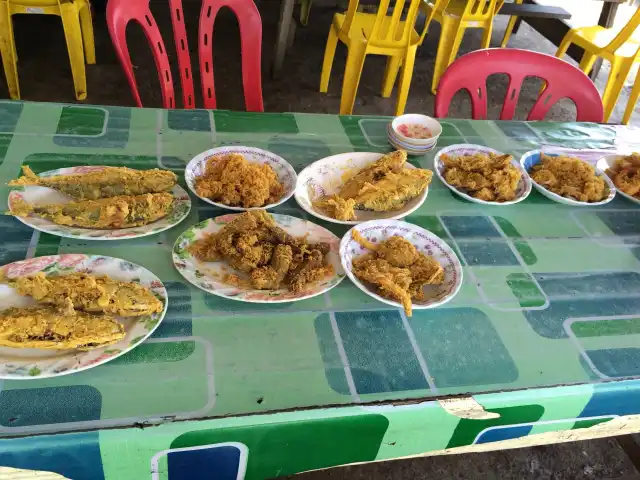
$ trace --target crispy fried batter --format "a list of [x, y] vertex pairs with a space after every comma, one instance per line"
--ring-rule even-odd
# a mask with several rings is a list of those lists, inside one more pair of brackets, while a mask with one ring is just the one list
[[25, 217], [33, 214], [50, 220], [56, 224], [77, 227], [101, 229], [121, 229], [146, 225], [162, 218], [168, 214], [175, 199], [171, 193], [163, 192], [150, 194], [152, 193], [134, 196], [120, 196], [95, 200], [89, 200], [75, 201], [63, 204], [33, 205], [19, 199], [12, 200], [10, 215]]
[[323, 197], [312, 203], [318, 209], [325, 212], [329, 216], [338, 220], [345, 221], [354, 220], [356, 217], [354, 209], [356, 204], [355, 200], [351, 199], [344, 199], [336, 195], [332, 195], [328, 197]]
[[462, 155], [455, 157], [444, 154], [440, 158], [444, 166], [443, 177], [448, 184], [464, 191], [470, 195], [481, 200], [495, 202], [513, 201], [516, 197], [516, 191], [522, 175], [521, 171], [511, 164], [512, 155], [500, 155], [490, 152], [489, 154], [479, 153], [472, 155]]
[[553, 193], [582, 202], [599, 202], [608, 196], [609, 192], [604, 179], [596, 175], [596, 170], [588, 163], [577, 158], [562, 155], [553, 157], [541, 153], [541, 161], [532, 168], [530, 174], [532, 179]]
[[210, 157], [207, 161], [204, 175], [195, 179], [195, 188], [198, 195], [231, 206], [241, 206], [245, 208], [261, 207], [279, 200], [284, 193], [284, 187], [280, 182], [276, 174], [269, 164], [262, 164], [250, 163], [240, 154], [234, 153]]
[[62, 175], [47, 177], [39, 177], [28, 166], [24, 165], [23, 170], [24, 176], [9, 182], [9, 186], [40, 186], [52, 188], [79, 200], [96, 200], [102, 198], [121, 196], [132, 196], [150, 193], [159, 193], [171, 190], [177, 182], [177, 177], [173, 172], [159, 169], [143, 170], [136, 170], [125, 167], [105, 167], [99, 170], [82, 174]]
[[628, 195], [640, 198], [640, 153], [634, 153], [621, 159], [616, 160], [615, 164], [610, 168], [606, 170], [607, 175], [611, 178], [617, 188]]
[[312, 283], [334, 274], [333, 266], [325, 263], [325, 256], [329, 251], [329, 245], [322, 243], [308, 244], [303, 237], [295, 238], [276, 225], [273, 217], [263, 210], [253, 210], [240, 215], [218, 232], [198, 240], [192, 244], [189, 250], [192, 255], [202, 261], [225, 261], [233, 268], [248, 275], [249, 283], [235, 274], [227, 275], [226, 281], [235, 285], [250, 286], [256, 289], [273, 290], [281, 288], [285, 285], [292, 291], [297, 292], [302, 291], [307, 284]]
[[411, 300], [424, 300], [423, 286], [430, 284], [441, 284], [444, 280], [444, 271], [441, 265], [434, 259], [417, 251], [413, 245], [402, 237], [393, 236], [378, 244], [373, 244], [362, 236], [355, 228], [352, 232], [353, 239], [371, 252], [354, 258], [352, 262], [353, 273], [358, 279], [377, 286], [379, 295], [401, 302], [407, 316], [412, 316], [412, 305]]
[[21, 308], [13, 307], [0, 312], [0, 346], [23, 348], [56, 349], [60, 350], [79, 349], [87, 350], [112, 344], [117, 342], [125, 336], [125, 329], [116, 319], [108, 315], [97, 315], [81, 312], [76, 312], [73, 308], [73, 303], [69, 299], [61, 306], [42, 306], [27, 308]]

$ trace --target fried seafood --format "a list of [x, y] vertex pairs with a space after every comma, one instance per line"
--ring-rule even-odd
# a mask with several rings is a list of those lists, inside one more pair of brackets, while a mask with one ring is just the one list
[[125, 335], [125, 329], [116, 319], [108, 315], [95, 315], [74, 310], [71, 300], [67, 300], [62, 306], [42, 306], [26, 308], [13, 307], [0, 312], [0, 346], [19, 348], [56, 349], [60, 350], [77, 349], [87, 350], [112, 344], [122, 339]]
[[131, 196], [120, 196], [95, 200], [89, 200], [75, 201], [63, 204], [33, 205], [28, 203], [21, 199], [13, 199], [10, 213], [15, 216], [25, 217], [33, 214], [47, 219], [57, 224], [67, 226], [100, 229], [121, 229], [146, 225], [165, 217], [170, 211], [174, 198], [171, 193], [164, 192]]
[[608, 196], [609, 190], [603, 178], [596, 175], [596, 170], [588, 163], [579, 159], [562, 155], [551, 157], [542, 153], [540, 162], [531, 169], [530, 175], [533, 180], [548, 190], [561, 196], [584, 202], [600, 202]]
[[640, 198], [640, 153], [635, 153], [617, 160], [612, 167], [606, 170], [607, 175], [611, 178], [616, 187], [622, 192], [633, 197]]
[[241, 154], [234, 153], [210, 157], [207, 161], [204, 175], [195, 178], [195, 190], [198, 195], [231, 206], [240, 206], [245, 208], [260, 207], [276, 202], [284, 195], [284, 187], [280, 182], [277, 175], [269, 164], [249, 163]]
[[444, 166], [443, 177], [448, 184], [464, 191], [473, 197], [481, 200], [493, 202], [502, 202], [514, 200], [516, 196], [516, 191], [522, 175], [521, 171], [511, 164], [512, 156], [490, 152], [489, 154], [479, 153], [468, 155], [454, 156], [443, 154], [440, 158]]
[[177, 176], [172, 172], [158, 169], [144, 170], [137, 170], [124, 167], [108, 167], [82, 174], [59, 175], [48, 177], [41, 177], [35, 174], [27, 165], [22, 167], [24, 176], [9, 182], [9, 186], [39, 186], [51, 188], [79, 200], [95, 200], [119, 196], [132, 196], [150, 193], [159, 193], [171, 190], [177, 182]]
[[[232, 268], [247, 275], [250, 288], [270, 290], [286, 287], [293, 292], [300, 292], [307, 285], [332, 275], [334, 271], [332, 265], [325, 263], [325, 257], [329, 250], [329, 245], [322, 243], [310, 244], [302, 237], [294, 237], [276, 225], [273, 217], [263, 210], [252, 210], [238, 216], [219, 231], [194, 242], [189, 250], [194, 257], [204, 262], [225, 261]], [[229, 283], [240, 285], [244, 283], [238, 274], [230, 274], [225, 280]]]
[[105, 276], [96, 276], [79, 272], [66, 275], [48, 276], [41, 272], [35, 275], [3, 280], [15, 289], [19, 295], [29, 296], [42, 303], [63, 307], [69, 300], [74, 309], [85, 312], [110, 314], [125, 317], [148, 315], [162, 311], [164, 307], [163, 303], [147, 288], [137, 283], [118, 281]]
[[360, 171], [343, 185], [337, 194], [319, 198], [313, 202], [314, 206], [333, 218], [344, 221], [356, 219], [355, 209], [385, 212], [400, 209], [409, 201], [422, 193], [430, 183], [432, 178], [432, 171], [424, 169], [412, 169], [404, 168], [407, 156], [405, 151], [397, 151], [385, 155]]
[[424, 300], [423, 286], [444, 283], [444, 271], [441, 265], [434, 259], [417, 251], [410, 242], [400, 236], [393, 236], [378, 244], [374, 244], [366, 239], [358, 231], [352, 230], [352, 236], [355, 241], [372, 252], [353, 259], [353, 274], [359, 279], [377, 287], [379, 295], [400, 302], [408, 316], [412, 316], [412, 300]]

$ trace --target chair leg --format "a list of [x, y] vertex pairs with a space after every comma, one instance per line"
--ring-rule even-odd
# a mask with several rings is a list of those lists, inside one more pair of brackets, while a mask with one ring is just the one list
[[5, 1], [0, 1], [0, 54], [2, 61], [8, 88], [11, 100], [20, 100], [20, 93], [17, 66], [17, 57], [15, 54], [15, 41], [13, 35], [11, 17], [9, 13], [8, 6]]
[[511, 36], [517, 21], [518, 21], [519, 17], [515, 16], [511, 16], [506, 27], [503, 39], [501, 43], [501, 48], [506, 48], [506, 47]]
[[631, 92], [629, 96], [628, 102], [625, 110], [622, 122], [624, 124], [628, 124], [634, 112], [636, 104], [640, 95], [640, 74], [638, 74], [635, 81]]
[[584, 73], [588, 75], [598, 57], [594, 54], [585, 51], [579, 65], [579, 69], [583, 71]]
[[81, 28], [83, 40], [84, 52], [87, 65], [88, 64], [96, 64], [95, 46], [90, 3], [84, 0], [80, 0], [78, 5]]
[[387, 58], [387, 63], [383, 79], [382, 98], [389, 98], [392, 92], [402, 60], [402, 56], [391, 56]]
[[493, 27], [493, 19], [488, 20], [488, 25], [484, 28], [483, 35], [481, 42], [481, 47], [482, 49], [486, 49], [490, 47], [491, 40]]
[[573, 35], [569, 31], [562, 40], [557, 51], [556, 52], [555, 56], [558, 58], [562, 58], [566, 53], [573, 40]]
[[[445, 67], [444, 70], [455, 61], [466, 29], [466, 25], [459, 23], [455, 35], [453, 42], [451, 45], [448, 62]], [[484, 44], [486, 40], [485, 38], [487, 31], [485, 28], [485, 33], [483, 36], [482, 43]], [[491, 31], [491, 27], [488, 27], [489, 34], [488, 38], [490, 39]], [[483, 46], [482, 48], [487, 48]]]
[[340, 111], [340, 115], [348, 115], [352, 114], [353, 108], [360, 79], [366, 55], [366, 46], [358, 42], [353, 42], [349, 47], [342, 88]]
[[312, 0], [302, 0], [301, 3], [300, 19], [300, 23], [304, 26], [308, 26], [308, 22], [309, 20], [312, 2]]
[[331, 26], [327, 40], [324, 57], [321, 75], [320, 90], [321, 93], [327, 93], [333, 62], [338, 41], [338, 36], [333, 26]]
[[82, 43], [82, 35], [79, 17], [76, 7], [73, 3], [60, 2], [60, 10], [71, 67], [75, 90], [77, 100], [86, 100], [86, 81], [84, 51]]
[[411, 48], [407, 53], [402, 64], [402, 69], [397, 99], [395, 115], [398, 116], [402, 115], [404, 112], [408, 96], [411, 81], [414, 67], [416, 48]]
[[447, 67], [455, 37], [455, 35], [460, 26], [460, 21], [450, 20], [446, 15], [443, 19], [441, 26], [441, 33], [437, 51], [432, 82], [432, 93], [435, 94], [441, 76]]
[[612, 62], [609, 76], [603, 96], [604, 114], [604, 122], [608, 122], [617, 102], [629, 72], [633, 64], [633, 60], [626, 62], [622, 61]]

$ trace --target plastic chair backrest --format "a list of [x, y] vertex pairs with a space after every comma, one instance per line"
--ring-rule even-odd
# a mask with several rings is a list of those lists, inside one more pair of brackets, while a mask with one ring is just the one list
[[614, 52], [630, 39], [633, 34], [640, 24], [640, 9], [639, 7], [630, 19], [618, 33], [614, 38], [604, 49], [608, 51]]
[[[419, 8], [424, 0], [380, 0], [373, 27], [367, 42], [373, 46], [385, 47], [394, 46], [408, 46], [411, 40], [411, 33], [414, 28]], [[359, 0], [350, 0], [343, 27], [344, 31], [349, 32], [353, 19], [357, 13]], [[406, 17], [402, 19], [402, 14], [408, 4]], [[390, 7], [392, 7], [391, 16], [388, 15]]]
[[[216, 102], [214, 85], [212, 44], [214, 19], [221, 7], [229, 7], [235, 14], [240, 24], [243, 85], [246, 109], [250, 111], [263, 111], [261, 80], [261, 50], [262, 28], [261, 18], [253, 0], [203, 0], [199, 25], [199, 53], [201, 81], [204, 107], [208, 109], [216, 109]], [[150, 45], [158, 73], [164, 108], [176, 108], [174, 85], [166, 48], [156, 22], [149, 8], [149, 0], [109, 0], [107, 7], [107, 24], [113, 44], [128, 81], [137, 106], [142, 107], [141, 101], [126, 40], [126, 28], [129, 22], [134, 21], [140, 25]], [[169, 0], [169, 4], [181, 83], [184, 109], [195, 108], [195, 98], [191, 62], [182, 5], [182, 0]]]
[[496, 7], [498, 0], [468, 0], [462, 18], [465, 20], [472, 21], [476, 19], [483, 19], [494, 16], [496, 11]]
[[469, 53], [459, 58], [446, 70], [441, 79], [435, 100], [435, 117], [440, 118], [446, 117], [452, 99], [459, 90], [466, 89], [470, 94], [472, 105], [472, 119], [487, 119], [487, 78], [493, 74], [508, 74], [509, 84], [500, 116], [500, 120], [511, 120], [514, 115], [523, 81], [527, 77], [540, 77], [547, 84], [526, 119], [532, 121], [542, 120], [554, 104], [562, 98], [569, 98], [575, 103], [577, 111], [577, 121], [596, 122], [603, 122], [603, 106], [601, 98], [594, 84], [582, 71], [568, 63], [553, 56], [532, 51], [516, 49], [485, 49]]

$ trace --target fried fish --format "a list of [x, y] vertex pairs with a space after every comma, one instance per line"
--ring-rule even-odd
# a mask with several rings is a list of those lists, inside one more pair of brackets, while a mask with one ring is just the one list
[[161, 312], [164, 307], [163, 303], [148, 289], [137, 283], [118, 281], [105, 276], [96, 276], [84, 273], [73, 273], [68, 275], [48, 276], [41, 272], [32, 276], [19, 277], [15, 279], [5, 280], [8, 284], [16, 289], [18, 294], [25, 296], [29, 296], [42, 303], [63, 307], [69, 300], [74, 309], [85, 312], [110, 314], [125, 317], [148, 315], [154, 313]]
[[96, 315], [75, 311], [69, 299], [62, 307], [42, 306], [26, 308], [13, 307], [0, 312], [0, 346], [19, 348], [55, 349], [59, 350], [80, 349], [86, 350], [101, 347], [115, 343], [125, 336], [125, 329], [114, 317], [106, 315]]
[[174, 198], [171, 193], [164, 192], [160, 193], [150, 193], [133, 196], [120, 196], [95, 200], [88, 200], [76, 201], [63, 204], [33, 205], [21, 200], [13, 200], [11, 214], [15, 216], [25, 217], [33, 214], [47, 219], [57, 224], [66, 226], [101, 229], [121, 229], [146, 225], [162, 218], [168, 214], [171, 208]]
[[344, 199], [355, 197], [366, 183], [371, 183], [381, 179], [386, 174], [392, 171], [396, 172], [399, 171], [407, 160], [407, 151], [396, 151], [385, 155], [367, 167], [359, 171], [356, 175], [346, 182], [344, 186], [339, 190], [338, 196]]
[[35, 174], [27, 165], [22, 167], [24, 176], [9, 182], [9, 186], [41, 186], [51, 188], [79, 200], [93, 200], [121, 196], [132, 196], [153, 193], [167, 192], [177, 184], [177, 176], [173, 172], [159, 169], [143, 170], [137, 170], [124, 167], [108, 167], [83, 174], [59, 175], [48, 177], [41, 177]]

